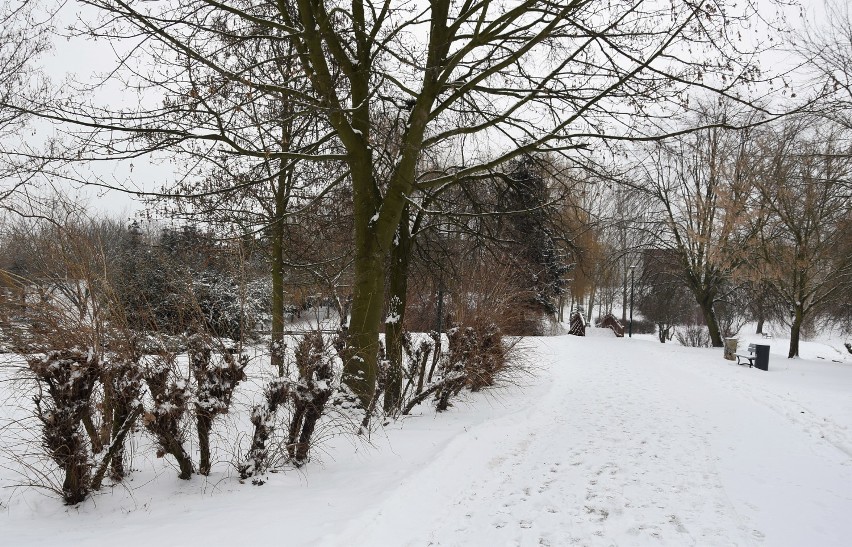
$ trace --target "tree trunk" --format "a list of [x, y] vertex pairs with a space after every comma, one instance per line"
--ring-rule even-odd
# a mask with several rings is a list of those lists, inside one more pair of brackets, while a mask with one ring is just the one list
[[761, 316], [757, 318], [757, 322], [756, 333], [759, 334], [763, 334], [763, 332], [764, 324], [765, 320], [763, 316]]
[[291, 458], [295, 458], [296, 454], [296, 446], [302, 426], [307, 407], [307, 403], [303, 399], [298, 399], [295, 404], [294, 412], [289, 426], [287, 447], [288, 453]]
[[[406, 206], [408, 196], [415, 190], [414, 183], [417, 164], [432, 105], [440, 89], [435, 71], [425, 81], [411, 113], [409, 123], [405, 131], [396, 168], [388, 181], [383, 195], [374, 177], [370, 132], [372, 122], [370, 110], [371, 99], [370, 82], [374, 74], [370, 70], [373, 53], [367, 48], [358, 47], [359, 63], [349, 79], [351, 83], [351, 103], [356, 106], [351, 113], [351, 128], [355, 131], [354, 135], [344, 130], [353, 194], [354, 245], [355, 249], [353, 298], [348, 342], [349, 346], [342, 381], [357, 397], [364, 408], [368, 407], [374, 394], [377, 375], [378, 338], [384, 301], [385, 261]], [[432, 29], [439, 29], [441, 25], [438, 21], [446, 21], [448, 4], [438, 3], [432, 13]], [[362, 5], [356, 2], [357, 10], [353, 10], [356, 20], [363, 16]], [[319, 56], [322, 52], [315, 50], [312, 54]]]
[[173, 456], [177, 462], [179, 467], [179, 473], [178, 478], [182, 480], [190, 480], [194, 471], [191, 458], [178, 440], [171, 436], [168, 441], [167, 453]]
[[723, 347], [723, 341], [718, 323], [713, 306], [713, 302], [714, 298], [711, 296], [706, 296], [698, 301], [704, 319], [708, 329], [712, 347]]
[[284, 261], [283, 257], [284, 237], [284, 225], [282, 215], [286, 200], [283, 194], [283, 177], [279, 177], [279, 186], [276, 190], [276, 217], [271, 227], [271, 274], [272, 278], [271, 343], [271, 365], [278, 370], [279, 377], [284, 377], [284, 316], [285, 312], [284, 297]]
[[[405, 195], [399, 191], [388, 190], [383, 198], [372, 175], [372, 158], [369, 147], [365, 146], [350, 165], [353, 184], [354, 233], [353, 295], [347, 352], [342, 381], [358, 399], [362, 407], [367, 409], [375, 392], [378, 365], [379, 333], [384, 302], [385, 262], [406, 205]], [[413, 180], [414, 166], [412, 157], [409, 176]]]
[[83, 415], [81, 420], [88, 435], [91, 445], [91, 449], [94, 454], [99, 454], [103, 449], [103, 445], [98, 431], [93, 422], [90, 410], [87, 409]]
[[367, 408], [374, 394], [377, 372], [378, 338], [383, 304], [384, 257], [374, 241], [363, 241], [363, 237], [356, 237], [356, 250], [352, 306], [348, 341], [349, 347], [342, 380], [359, 400], [363, 408]]
[[603, 293], [598, 299], [598, 317], [597, 315], [599, 322], [604, 316], [603, 307], [604, 303], [605, 293]]
[[295, 465], [300, 466], [306, 462], [310, 447], [312, 437], [317, 421], [322, 415], [325, 406], [331, 395], [331, 390], [326, 390], [314, 394], [314, 398], [307, 406], [305, 410], [303, 424], [301, 434], [295, 452]]
[[[124, 453], [124, 444], [123, 439], [135, 419], [134, 414], [141, 412], [140, 407], [132, 408], [127, 401], [120, 401], [115, 399], [111, 434], [112, 444], [115, 446], [113, 455], [110, 458], [111, 479], [115, 482], [119, 482], [126, 474], [123, 463]], [[121, 435], [121, 442], [117, 441]]]
[[[124, 477], [123, 458], [125, 437], [132, 428], [133, 424], [142, 412], [144, 407], [139, 405], [132, 409], [122, 418], [122, 422], [114, 428], [112, 440], [107, 452], [95, 474], [92, 483], [92, 488], [96, 490], [100, 489], [108, 465], [113, 469], [112, 477], [115, 482]], [[120, 467], [120, 472], [115, 470]]]
[[801, 327], [804, 317], [801, 307], [797, 306], [794, 310], [794, 315], [791, 327], [790, 343], [789, 347], [788, 358], [799, 357], [799, 346], [801, 331]]
[[408, 207], [405, 207], [400, 221], [395, 244], [391, 247], [389, 273], [389, 292], [388, 315], [391, 320], [385, 323], [385, 335], [386, 355], [389, 365], [385, 382], [384, 405], [384, 410], [387, 415], [398, 411], [401, 403], [401, 394], [403, 378], [403, 350], [402, 346], [403, 326], [407, 301], [407, 285], [411, 246]]
[[594, 324], [592, 319], [594, 307], [596, 289], [594, 284], [590, 289], [587, 312], [587, 320], [589, 324]]
[[116, 408], [120, 405], [115, 396], [112, 380], [106, 372], [101, 379], [104, 391], [102, 403], [101, 414], [103, 419], [100, 430], [100, 439], [103, 446], [108, 448], [114, 435], [126, 416], [120, 417], [121, 423], [115, 425], [116, 413]]
[[209, 436], [212, 429], [212, 417], [204, 413], [200, 413], [197, 417], [197, 430], [199, 442], [200, 455], [199, 466], [199, 473], [206, 476], [209, 475], [211, 467], [210, 456], [210, 445]]

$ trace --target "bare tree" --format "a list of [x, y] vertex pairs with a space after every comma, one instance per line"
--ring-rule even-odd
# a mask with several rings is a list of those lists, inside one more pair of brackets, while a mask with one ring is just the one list
[[757, 259], [765, 264], [771, 286], [791, 315], [790, 358], [798, 356], [802, 324], [834, 306], [852, 282], [852, 257], [849, 246], [849, 220], [852, 213], [847, 184], [852, 171], [848, 134], [841, 126], [831, 125], [813, 118], [798, 117], [787, 120], [784, 124], [765, 132], [761, 139], [761, 149], [755, 178], [761, 199], [759, 206], [768, 212], [762, 231], [762, 244], [758, 248], [761, 254]]
[[19, 133], [28, 117], [26, 110], [30, 109], [33, 101], [39, 102], [44, 99], [45, 85], [33, 68], [33, 61], [49, 47], [47, 29], [34, 15], [33, 1], [25, 0], [20, 2], [6, 2], [0, 5], [0, 208], [11, 210], [18, 209], [12, 201], [27, 188], [37, 167], [28, 163], [26, 156], [21, 155], [22, 140]]
[[819, 26], [807, 26], [794, 38], [793, 47], [805, 60], [807, 64], [819, 77], [818, 81], [822, 86], [822, 98], [817, 113], [849, 128], [852, 128], [852, 14], [848, 3], [834, 0], [825, 0], [826, 24]]
[[[657, 246], [669, 250], [678, 262], [679, 276], [692, 293], [701, 310], [713, 346], [721, 347], [723, 342], [715, 307], [716, 303], [725, 297], [725, 288], [732, 272], [743, 257], [740, 250], [749, 230], [747, 205], [750, 192], [750, 177], [747, 168], [750, 160], [749, 131], [732, 132], [717, 127], [681, 136], [669, 142], [656, 145], [648, 157], [643, 159], [644, 180], [640, 183], [659, 219], [646, 227], [655, 237]], [[701, 114], [697, 124], [705, 125], [711, 120], [720, 120], [732, 115], [723, 104], [721, 112], [713, 107]]]
[[642, 272], [636, 303], [644, 318], [656, 324], [658, 338], [661, 343], [671, 340], [675, 334], [675, 327], [688, 322], [695, 313], [695, 298], [683, 282], [680, 273], [680, 261], [677, 254], [667, 249], [648, 249], [643, 256]]

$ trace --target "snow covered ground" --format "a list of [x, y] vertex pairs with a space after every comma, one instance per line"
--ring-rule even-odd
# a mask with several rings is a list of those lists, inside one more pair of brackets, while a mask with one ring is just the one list
[[[826, 344], [803, 345], [804, 359], [786, 360], [786, 340], [766, 340], [773, 347], [768, 373], [723, 361], [720, 349], [692, 349], [640, 339], [617, 339], [593, 328], [586, 338], [563, 336], [527, 340], [535, 351], [536, 375], [522, 380], [526, 384], [468, 396], [448, 412], [437, 415], [430, 408], [372, 434], [370, 445], [342, 436], [331, 439], [308, 469], [272, 475], [263, 487], [239, 483], [223, 462], [209, 478], [196, 477], [188, 483], [179, 481], [163, 459], [136, 473], [127, 488], [116, 487], [73, 509], [32, 491], [6, 490], [0, 509], [1, 545], [120, 545], [124, 547], [186, 545], [445, 545], [673, 545], [842, 546], [852, 542], [852, 359]], [[0, 468], [0, 485], [9, 486], [14, 478]]]

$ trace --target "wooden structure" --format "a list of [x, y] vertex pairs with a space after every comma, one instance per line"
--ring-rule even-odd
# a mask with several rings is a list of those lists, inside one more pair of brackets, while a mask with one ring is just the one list
[[616, 318], [612, 313], [607, 313], [603, 318], [599, 325], [603, 328], [609, 328], [615, 333], [616, 337], [624, 337], [624, 327]]
[[577, 312], [573, 312], [570, 317], [570, 323], [569, 334], [577, 336], [585, 336], [585, 320], [581, 314]]

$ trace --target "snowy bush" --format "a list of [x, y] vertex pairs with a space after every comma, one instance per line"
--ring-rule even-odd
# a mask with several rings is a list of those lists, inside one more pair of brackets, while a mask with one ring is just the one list
[[91, 490], [92, 464], [89, 455], [89, 447], [82, 424], [84, 419], [90, 411], [90, 398], [98, 376], [99, 358], [93, 349], [70, 348], [70, 349], [51, 351], [41, 356], [28, 356], [27, 362], [41, 389], [34, 399], [36, 415], [42, 425], [42, 440], [44, 449], [62, 471], [64, 476], [61, 492], [65, 504], [75, 504], [83, 501]]
[[494, 385], [495, 379], [502, 371], [506, 365], [506, 348], [503, 343], [501, 330], [495, 325], [491, 323], [480, 326], [462, 328], [458, 327], [451, 329], [448, 334], [449, 348], [446, 367], [450, 370], [463, 370], [466, 384], [472, 391], [478, 391], [485, 387]]
[[103, 392], [103, 401], [97, 406], [101, 408], [103, 428], [107, 433], [104, 440], [110, 442], [104, 461], [93, 482], [93, 488], [96, 490], [100, 488], [101, 481], [106, 470], [106, 463], [110, 464], [110, 477], [114, 483], [122, 480], [126, 474], [124, 463], [124, 439], [135, 423], [141, 411], [143, 386], [142, 369], [140, 365], [140, 356], [134, 337], [118, 351], [112, 351], [105, 356], [101, 374]]
[[689, 347], [710, 347], [711, 341], [707, 327], [693, 323], [675, 328], [675, 336], [677, 340], [681, 345]]
[[335, 381], [334, 360], [321, 333], [312, 332], [303, 336], [296, 346], [294, 355], [296, 378], [282, 377], [272, 380], [264, 389], [264, 402], [252, 408], [251, 421], [254, 427], [251, 445], [245, 459], [238, 467], [241, 479], [253, 478], [253, 484], [263, 484], [261, 476], [276, 458], [270, 443], [276, 429], [276, 417], [283, 406], [292, 411], [284, 443], [289, 460], [298, 467], [306, 463], [313, 440], [315, 429], [335, 391]]
[[163, 354], [154, 357], [146, 364], [144, 378], [149, 390], [153, 405], [145, 410], [143, 422], [145, 427], [157, 442], [158, 448], [157, 457], [162, 457], [168, 453], [178, 462], [180, 479], [189, 480], [194, 470], [191, 458], [184, 447], [187, 435], [182, 423], [187, 412], [191, 395], [186, 380], [181, 377], [176, 365], [174, 354]]
[[253, 331], [257, 328], [268, 308], [264, 293], [257, 291], [262, 287], [257, 284], [249, 285], [244, 289], [236, 280], [220, 272], [207, 271], [196, 276], [193, 282], [193, 295], [207, 328], [217, 336], [240, 340], [252, 337]]
[[[636, 318], [634, 317], [632, 321], [632, 334], [654, 334], [657, 330], [657, 325], [653, 321], [645, 319]], [[628, 325], [630, 322], [628, 320]]]
[[407, 361], [408, 366], [405, 368], [407, 379], [403, 393], [404, 399], [412, 388], [415, 396], [423, 391], [424, 381], [431, 382], [433, 372], [433, 368], [429, 368], [429, 374], [427, 380], [426, 372], [430, 361], [432, 361], [434, 367], [435, 362], [432, 358], [436, 345], [440, 338], [437, 333], [431, 332], [429, 338], [421, 338], [419, 342], [415, 343], [410, 333], [404, 331], [402, 341], [402, 345]]
[[[191, 331], [200, 323], [217, 336], [239, 340], [250, 338], [269, 308], [267, 284], [259, 281], [246, 282], [230, 272], [231, 262], [222, 257], [215, 263], [206, 263], [197, 257], [193, 259], [167, 247], [158, 247], [133, 239], [119, 256], [110, 280], [116, 296], [111, 313], [130, 328], [140, 332], [153, 332], [178, 335]], [[195, 256], [200, 250], [185, 251]]]
[[[407, 401], [403, 408], [402, 415], [408, 414], [418, 404], [434, 395], [437, 411], [445, 411], [450, 405], [450, 400], [466, 388], [474, 392], [493, 386], [503, 379], [515, 368], [520, 368], [520, 360], [516, 350], [518, 339], [506, 340], [501, 331], [494, 323], [482, 321], [472, 326], [456, 326], [447, 331], [448, 351], [440, 359], [433, 378], [431, 369], [425, 385], [418, 384], [418, 388]], [[409, 342], [408, 358], [414, 361], [414, 370], [423, 375], [432, 348], [430, 344], [421, 343], [416, 351]]]
[[263, 480], [259, 478], [269, 466], [272, 458], [269, 442], [275, 433], [277, 412], [282, 405], [286, 404], [289, 399], [290, 381], [285, 378], [276, 378], [268, 383], [264, 390], [264, 402], [253, 407], [250, 419], [254, 428], [251, 444], [246, 457], [237, 467], [242, 480], [255, 476], [252, 482], [256, 484], [263, 484]]
[[[26, 362], [35, 393], [33, 410], [40, 427], [42, 453], [48, 456], [62, 476], [61, 485], [54, 484], [53, 471], [28, 467], [33, 473], [32, 483], [55, 490], [70, 505], [84, 500], [92, 490], [98, 490], [108, 469], [115, 482], [125, 476], [122, 462], [124, 442], [127, 433], [139, 414], [140, 378], [133, 351], [134, 341], [129, 332], [104, 320], [102, 304], [93, 292], [98, 283], [86, 283], [94, 289], [86, 293], [86, 302], [78, 301], [78, 310], [69, 309], [66, 301], [42, 299], [14, 312], [14, 321], [4, 314], [5, 331], [13, 348]], [[84, 308], [87, 313], [77, 313]]]
[[288, 452], [298, 467], [307, 461], [311, 439], [318, 420], [321, 416], [332, 393], [331, 383], [333, 376], [332, 361], [328, 358], [322, 335], [317, 332], [305, 335], [296, 348], [296, 363], [299, 374], [298, 380], [291, 388], [290, 392], [293, 399], [294, 411], [289, 430], [288, 443]]
[[230, 409], [233, 393], [239, 383], [246, 378], [244, 370], [249, 361], [244, 357], [236, 358], [227, 351], [220, 352], [214, 359], [212, 340], [207, 336], [195, 334], [188, 341], [188, 352], [190, 368], [196, 382], [195, 405], [195, 414], [200, 452], [199, 473], [203, 475], [209, 475], [211, 466], [210, 455], [210, 433], [216, 416], [227, 413]]

